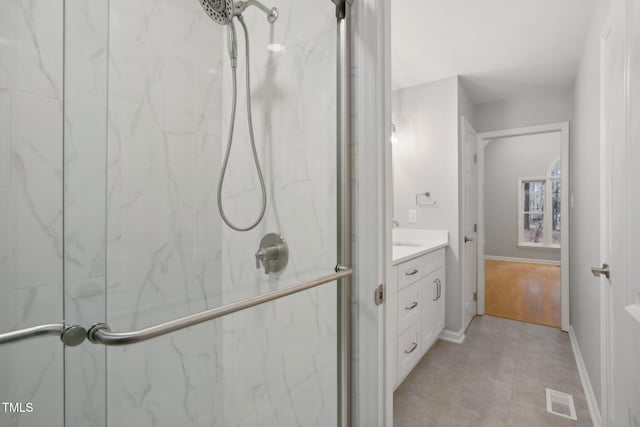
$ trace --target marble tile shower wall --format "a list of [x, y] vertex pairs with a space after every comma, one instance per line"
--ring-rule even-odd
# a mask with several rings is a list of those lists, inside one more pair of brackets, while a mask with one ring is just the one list
[[[64, 195], [65, 281], [64, 285], [65, 319], [67, 323], [88, 326], [105, 318], [106, 276], [105, 266], [106, 216], [106, 190], [107, 110], [107, 77], [108, 3], [102, 1], [64, 0], [65, 21], [64, 44]], [[104, 427], [105, 415], [105, 348], [86, 342], [82, 346], [65, 348], [65, 426]]]
[[[221, 225], [216, 206], [215, 192], [221, 156], [221, 58], [225, 28], [214, 24], [203, 12], [198, 2], [191, 0], [109, 0], [109, 12], [107, 227], [107, 319], [113, 330], [131, 330], [219, 306], [222, 300]], [[222, 326], [219, 321], [205, 324], [141, 344], [120, 348], [109, 348], [107, 354], [107, 420], [109, 426], [139, 425], [194, 426], [222, 425]]]
[[[224, 32], [203, 14], [195, 0], [134, 2], [110, 0], [108, 173], [107, 318], [114, 330], [136, 328], [311, 279], [330, 272], [336, 261], [335, 126], [335, 21], [331, 3], [284, 1], [277, 5], [282, 13], [277, 24], [271, 27], [256, 9], [246, 12], [250, 33], [256, 137], [270, 196], [267, 214], [259, 229], [241, 234], [221, 226], [215, 199], [220, 160], [226, 140], [231, 95]], [[108, 351], [107, 363], [108, 425], [147, 425], [159, 420], [162, 425], [332, 425], [336, 419], [336, 287], [326, 287], [136, 346]], [[223, 197], [230, 217], [242, 224], [253, 219], [258, 206], [257, 182], [248, 146], [244, 94], [240, 89], [235, 144]], [[292, 250], [288, 270], [268, 278], [255, 268], [253, 256], [262, 235], [271, 230], [284, 233]], [[286, 51], [276, 55], [265, 48], [274, 41], [286, 45]], [[244, 78], [242, 59], [239, 75]]]
[[[246, 13], [251, 39], [255, 129], [269, 193], [268, 215], [257, 230], [240, 234], [222, 226], [216, 205], [216, 185], [228, 127], [230, 85], [224, 28], [212, 23], [195, 0], [5, 0], [0, 6], [0, 322], [11, 328], [61, 320], [86, 325], [105, 319], [115, 331], [135, 329], [328, 274], [336, 263], [335, 68], [335, 19], [331, 2], [279, 0], [280, 20], [272, 27], [256, 9]], [[7, 425], [62, 426], [65, 418], [67, 426], [186, 425], [331, 425], [335, 423], [337, 378], [336, 287], [328, 286], [135, 346], [108, 349], [88, 343], [66, 350], [63, 404], [63, 351], [53, 337], [2, 347], [0, 357], [0, 382], [16, 392], [15, 400], [37, 402], [38, 411], [28, 418], [12, 417]], [[242, 224], [252, 220], [259, 206], [258, 186], [248, 148], [241, 58], [236, 140], [223, 197], [230, 217]], [[288, 270], [268, 277], [255, 268], [253, 255], [263, 234], [276, 230], [286, 236], [291, 252]], [[281, 43], [287, 50], [276, 54], [265, 48], [270, 43]], [[65, 277], [63, 310], [63, 262]]]
[[[45, 323], [59, 322], [62, 318], [63, 246], [62, 195], [63, 146], [62, 117], [63, 63], [63, 0], [3, 0], [0, 4], [0, 323], [2, 332]], [[0, 426], [63, 426], [63, 399], [62, 394], [63, 358], [61, 342], [52, 336], [0, 346], [0, 397], [2, 401], [33, 402], [34, 412], [27, 416], [0, 412]]]
[[[302, 0], [271, 0], [268, 5], [279, 7], [280, 16], [274, 25], [269, 25], [263, 14], [256, 10], [248, 10], [245, 15], [250, 34], [253, 105], [256, 140], [268, 187], [269, 201], [265, 220], [254, 230], [242, 234], [223, 227], [223, 278], [225, 303], [295, 284], [331, 273], [336, 261], [336, 47], [335, 9], [330, 1]], [[336, 287], [329, 285], [224, 319], [224, 365], [225, 425], [259, 425], [263, 426], [308, 425], [328, 426], [336, 423], [337, 360]], [[236, 137], [223, 194], [223, 201], [229, 217], [241, 225], [252, 221], [259, 209], [260, 195], [258, 181], [249, 151], [244, 94], [244, 58], [241, 53], [239, 64], [239, 98]], [[253, 255], [262, 236], [269, 232], [279, 232], [286, 238], [290, 251], [289, 265], [284, 272], [268, 276], [255, 268]], [[223, 87], [223, 127], [227, 130], [231, 86], [227, 83]], [[224, 56], [224, 82], [230, 81], [228, 59]], [[279, 53], [266, 49], [269, 44], [280, 44], [286, 49]], [[245, 51], [242, 38], [240, 52]]]

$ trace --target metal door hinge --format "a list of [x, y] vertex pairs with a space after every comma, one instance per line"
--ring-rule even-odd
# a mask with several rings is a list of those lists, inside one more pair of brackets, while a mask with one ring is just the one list
[[474, 163], [477, 163], [478, 159], [478, 158], [477, 154], [474, 154]]
[[477, 301], [477, 292], [474, 292], [473, 296], [473, 300], [476, 301]]
[[474, 232], [477, 232], [478, 226], [477, 228], [477, 224], [474, 224]]
[[603, 275], [601, 276], [605, 276], [608, 279], [610, 279], [610, 268], [608, 264], [604, 263], [603, 262], [602, 267], [598, 268], [595, 267], [591, 269], [592, 274], [597, 277]]
[[384, 301], [384, 286], [385, 285], [381, 284], [376, 287], [375, 292], [375, 301], [376, 305], [381, 305]]

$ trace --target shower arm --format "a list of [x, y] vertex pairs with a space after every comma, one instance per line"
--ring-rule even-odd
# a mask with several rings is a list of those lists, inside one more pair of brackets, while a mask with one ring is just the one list
[[251, 6], [255, 6], [261, 10], [267, 15], [267, 19], [269, 23], [273, 23], [277, 20], [278, 16], [278, 9], [275, 7], [269, 8], [257, 0], [239, 0], [234, 3], [234, 16], [238, 16], [242, 14], [247, 8]]

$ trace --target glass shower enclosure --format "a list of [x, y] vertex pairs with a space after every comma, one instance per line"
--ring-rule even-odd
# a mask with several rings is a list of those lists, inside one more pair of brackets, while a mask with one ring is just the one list
[[[217, 208], [216, 191], [228, 131], [232, 91], [226, 27], [212, 22], [197, 0], [3, 0], [0, 4], [0, 402], [0, 426], [40, 427], [207, 426], [332, 426], [344, 419], [344, 303], [339, 284], [330, 283], [144, 341], [114, 347], [83, 340], [83, 329], [68, 330], [66, 345], [59, 340], [63, 329], [76, 325], [87, 330], [96, 323], [106, 323], [113, 332], [134, 331], [330, 276], [339, 262], [340, 196], [338, 67], [340, 42], [335, 5], [329, 0], [272, 0], [280, 14], [273, 24], [255, 7], [243, 12], [251, 39], [251, 87], [256, 144], [265, 177], [268, 200], [265, 217], [255, 229], [240, 233], [224, 225]], [[244, 93], [244, 55], [238, 57], [239, 93], [234, 144], [221, 197], [227, 214], [241, 224], [251, 222], [260, 208], [259, 184], [251, 156]], [[284, 237], [290, 251], [287, 267], [269, 275], [254, 257], [263, 236], [272, 232]], [[245, 46], [239, 31], [239, 51]]]

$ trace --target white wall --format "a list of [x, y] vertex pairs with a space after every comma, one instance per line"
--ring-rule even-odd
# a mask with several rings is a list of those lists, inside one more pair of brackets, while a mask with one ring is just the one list
[[503, 138], [489, 141], [485, 149], [484, 217], [485, 221], [485, 255], [507, 257], [560, 261], [560, 249], [518, 247], [518, 217], [519, 213], [518, 194], [518, 179], [528, 177], [545, 177], [551, 164], [560, 158], [561, 150], [561, 136], [559, 132]]
[[[397, 128], [398, 144], [393, 147], [393, 171], [394, 215], [402, 228], [439, 229], [449, 231], [449, 246], [446, 251], [447, 273], [446, 287], [447, 297], [445, 329], [458, 332], [462, 325], [462, 312], [459, 258], [459, 231], [458, 127], [459, 116], [458, 101], [458, 77], [452, 77], [440, 81], [395, 91], [393, 95], [393, 120]], [[415, 197], [417, 193], [423, 193], [428, 191], [438, 203], [438, 208], [422, 208], [416, 206]], [[408, 223], [408, 210], [417, 210], [417, 222]]]
[[478, 132], [491, 131], [570, 121], [572, 117], [573, 105], [573, 92], [571, 88], [542, 88], [534, 93], [524, 93], [509, 99], [486, 103], [476, 105], [476, 115], [474, 124]]
[[[459, 116], [464, 117], [475, 129], [476, 115], [476, 107], [471, 100], [460, 78], [458, 78], [458, 108]], [[459, 133], [461, 133], [460, 130], [460, 120], [458, 124]]]
[[571, 209], [570, 257], [571, 321], [596, 397], [600, 401], [602, 394], [601, 386], [599, 316], [600, 310], [600, 301], [599, 280], [591, 275], [590, 268], [600, 263], [600, 218], [598, 204], [599, 197], [600, 125], [600, 35], [609, 5], [609, 0], [601, 0], [594, 15], [593, 22], [584, 48], [583, 55], [575, 85], [575, 110], [572, 130], [573, 134], [570, 153], [571, 169], [570, 179], [574, 203]]

